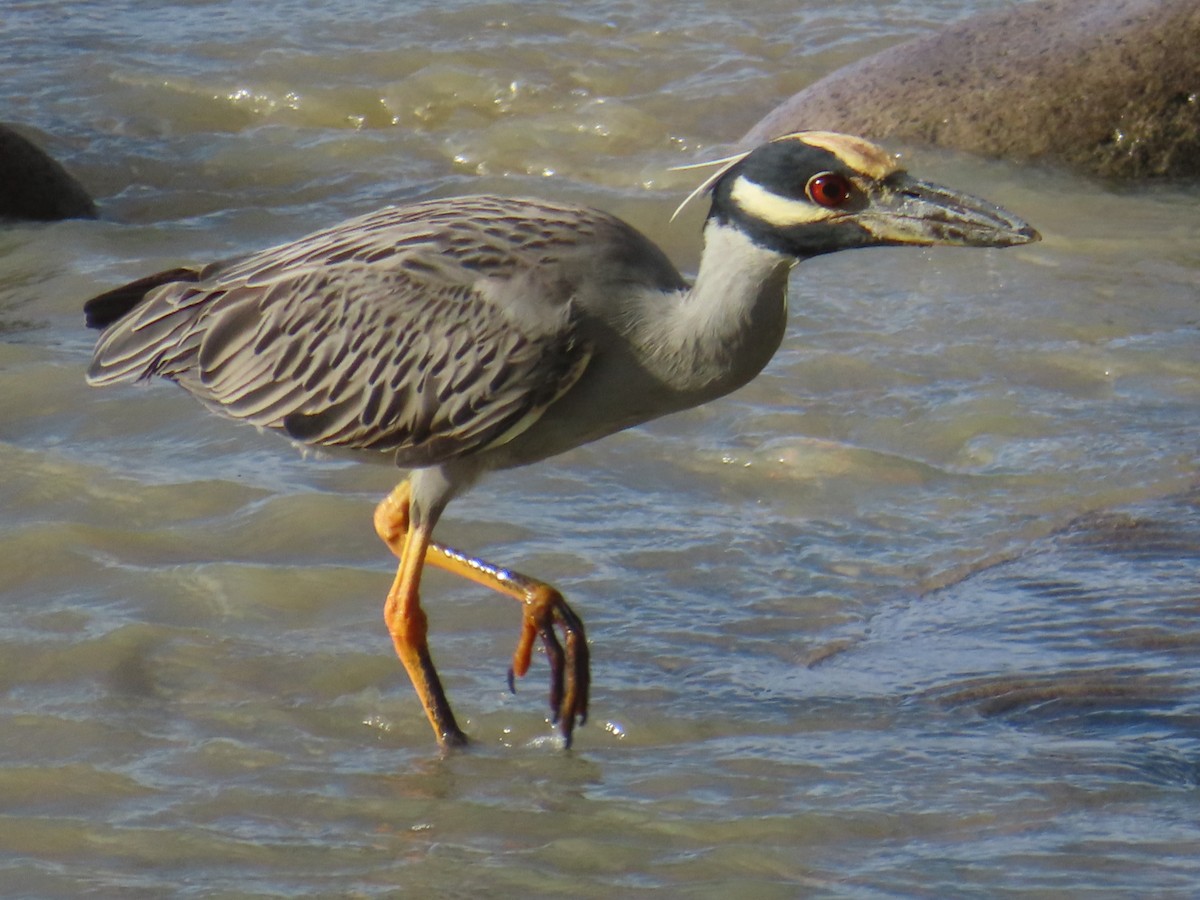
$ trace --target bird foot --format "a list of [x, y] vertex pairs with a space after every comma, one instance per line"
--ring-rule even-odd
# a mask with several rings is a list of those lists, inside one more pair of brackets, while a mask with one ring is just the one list
[[[529, 669], [534, 641], [540, 638], [550, 664], [551, 676], [549, 703], [553, 722], [559, 724], [566, 747], [570, 748], [574, 726], [586, 723], [590, 676], [590, 658], [583, 623], [557, 590], [547, 585], [539, 584], [530, 589], [524, 599], [522, 629], [508, 674], [509, 689], [515, 692], [515, 678], [524, 676]], [[559, 640], [556, 628], [562, 631], [563, 641]]]

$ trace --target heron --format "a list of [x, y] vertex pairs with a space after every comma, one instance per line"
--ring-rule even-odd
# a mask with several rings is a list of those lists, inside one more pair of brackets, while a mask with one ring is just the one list
[[885, 149], [857, 136], [811, 131], [787, 134], [723, 161], [692, 195], [710, 195], [697, 274], [689, 283], [656, 244], [624, 220], [598, 209], [544, 200], [485, 195], [435, 199], [384, 208], [244, 258], [156, 273], [93, 298], [84, 305], [87, 326], [101, 330], [86, 377], [93, 386], [160, 378], [176, 383], [210, 409], [311, 447], [395, 465], [407, 473], [374, 510], [374, 530], [399, 561], [383, 610], [386, 626], [441, 747], [466, 744], [434, 665], [419, 587], [425, 565], [447, 570], [519, 601], [523, 616], [507, 682], [526, 674], [539, 642], [549, 660], [551, 721], [558, 724], [566, 748], [587, 717], [590, 682], [589, 648], [583, 622], [553, 585], [434, 541], [433, 532], [448, 503], [490, 472], [535, 463], [615, 432], [719, 398], [746, 384], [766, 366], [786, 334], [789, 274], [799, 261], [846, 249], [886, 245], [1005, 247], [1040, 239], [1020, 218], [989, 202], [913, 177]]

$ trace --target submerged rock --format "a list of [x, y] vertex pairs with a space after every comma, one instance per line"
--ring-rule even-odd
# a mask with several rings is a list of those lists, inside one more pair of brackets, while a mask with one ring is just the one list
[[72, 218], [93, 218], [97, 214], [94, 202], [86, 190], [57, 162], [31, 141], [9, 126], [0, 124], [0, 219], [15, 219], [49, 221]]

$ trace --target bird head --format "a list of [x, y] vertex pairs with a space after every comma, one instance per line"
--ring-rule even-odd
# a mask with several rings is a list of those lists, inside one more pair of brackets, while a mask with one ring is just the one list
[[801, 258], [858, 247], [896, 245], [1014, 246], [1041, 239], [1030, 225], [995, 204], [911, 176], [898, 166], [895, 157], [862, 138], [828, 132], [812, 131], [785, 135], [731, 159], [700, 188], [712, 187], [712, 203], [709, 219], [745, 232], [755, 243], [778, 252]]

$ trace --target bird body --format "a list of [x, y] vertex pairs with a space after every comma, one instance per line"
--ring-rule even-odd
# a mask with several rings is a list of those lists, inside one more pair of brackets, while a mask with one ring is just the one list
[[[99, 341], [88, 377], [94, 386], [158, 376], [177, 382], [209, 407], [316, 446], [380, 451], [381, 460], [408, 468], [443, 463], [484, 447], [494, 452], [495, 467], [535, 462], [569, 447], [512, 444], [534, 415], [570, 416], [570, 446], [715, 398], [742, 385], [760, 371], [780, 344], [786, 323], [786, 273], [794, 260], [752, 247], [739, 232], [711, 226], [712, 259], [722, 260], [722, 272], [699, 280], [707, 290], [695, 293], [662, 252], [632, 227], [600, 210], [481, 195], [390, 207], [225, 266], [201, 269], [193, 281], [171, 281], [155, 289]], [[462, 408], [463, 398], [482, 396], [464, 389], [487, 381], [489, 410]]]
[[108, 292], [85, 305], [90, 326], [104, 328], [87, 377], [93, 385], [158, 377], [173, 380], [212, 409], [309, 444], [415, 470], [376, 511], [376, 530], [402, 561], [386, 609], [392, 636], [443, 744], [462, 741], [429, 658], [416, 588], [424, 561], [433, 562], [521, 599], [527, 611], [514, 668], [521, 675], [536, 636], [553, 652], [556, 625], [568, 636], [566, 688], [559, 659], [552, 702], [569, 742], [574, 721], [586, 712], [587, 656], [582, 627], [560, 596], [548, 586], [433, 543], [431, 532], [447, 503], [488, 471], [532, 463], [628, 427], [714, 399], [744, 385], [765, 367], [785, 335], [788, 275], [798, 261], [821, 253], [886, 243], [1006, 245], [1036, 239], [1034, 230], [997, 207], [909, 178], [875, 145], [843, 135], [801, 132], [735, 158], [709, 181], [713, 200], [704, 229], [705, 245], [695, 282], [690, 285], [656, 245], [626, 222], [599, 210], [540, 201], [484, 196], [435, 200], [384, 209], [228, 264], [166, 272]]
[[[754, 246], [740, 231], [708, 223], [709, 273], [702, 269], [695, 291], [656, 246], [625, 222], [596, 209], [481, 195], [390, 207], [227, 265], [202, 268], [194, 281], [173, 281], [156, 288], [99, 341], [88, 376], [95, 386], [156, 376], [173, 380], [212, 409], [314, 446], [408, 468], [446, 467], [446, 472], [415, 474], [417, 506], [440, 508], [484, 471], [532, 463], [631, 426], [714, 399], [741, 386], [761, 371], [780, 344], [786, 325], [786, 278], [795, 258]], [[419, 489], [426, 482], [447, 485], [445, 493]]]

